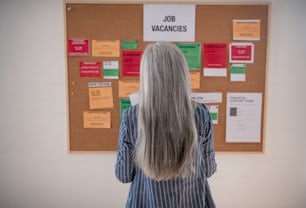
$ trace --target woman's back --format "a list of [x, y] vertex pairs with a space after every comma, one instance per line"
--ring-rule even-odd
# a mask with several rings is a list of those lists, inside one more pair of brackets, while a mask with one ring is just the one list
[[191, 98], [191, 89], [188, 65], [182, 52], [173, 44], [166, 42], [157, 42], [146, 47], [141, 60], [140, 79], [139, 104], [128, 109], [123, 112], [120, 130], [116, 168], [116, 177], [123, 182], [132, 182], [126, 207], [145, 208], [161, 208], [165, 207], [188, 208], [214, 207], [207, 180], [216, 169], [216, 165], [214, 157], [213, 128], [208, 110], [205, 105], [195, 104]]
[[133, 160], [135, 147], [137, 142], [137, 125], [138, 105], [131, 107], [124, 111], [122, 119], [120, 141], [118, 152], [121, 157], [117, 157], [116, 171], [116, 175], [119, 180], [123, 182], [132, 182], [126, 206], [129, 207], [145, 208], [156, 207], [161, 208], [166, 207], [185, 208], [189, 207], [191, 208], [214, 207], [214, 205], [207, 181], [207, 178], [211, 176], [216, 170], [216, 165], [214, 157], [213, 136], [213, 132], [211, 120], [206, 106], [201, 104], [196, 104], [195, 111], [195, 116], [198, 138], [197, 156], [195, 162], [195, 169], [194, 173], [185, 178], [179, 177], [168, 180], [157, 181], [145, 175], [141, 169], [134, 164]]

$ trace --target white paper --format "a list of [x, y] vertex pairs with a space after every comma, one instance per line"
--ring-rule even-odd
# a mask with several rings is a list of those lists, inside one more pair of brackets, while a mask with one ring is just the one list
[[93, 87], [111, 87], [112, 85], [112, 83], [110, 82], [90, 82], [89, 84], [88, 82], [88, 87], [92, 88]]
[[222, 103], [222, 93], [216, 92], [212, 93], [192, 93], [192, 100], [199, 103]]
[[173, 4], [145, 4], [143, 10], [144, 8], [143, 19], [143, 27], [144, 41], [186, 41], [195, 42], [195, 5]]
[[230, 77], [230, 81], [235, 82], [245, 82], [246, 80], [246, 74], [235, 74], [231, 73]]
[[119, 67], [119, 62], [117, 61], [103, 61], [103, 68], [106, 69], [118, 69]]
[[[215, 93], [192, 93], [192, 100], [199, 103], [222, 103], [222, 93], [217, 92]], [[137, 92], [130, 94], [129, 97], [131, 104], [131, 105], [135, 105], [139, 103], [139, 96], [140, 96], [139, 92]]]
[[203, 75], [207, 77], [226, 77], [227, 75], [227, 69], [225, 68], [204, 68], [204, 70]]
[[129, 98], [132, 106], [133, 106], [139, 103], [139, 95], [140, 97], [139, 92], [136, 92], [131, 94], [130, 93]]
[[226, 119], [226, 142], [261, 142], [261, 126], [262, 104], [262, 93], [227, 93]]

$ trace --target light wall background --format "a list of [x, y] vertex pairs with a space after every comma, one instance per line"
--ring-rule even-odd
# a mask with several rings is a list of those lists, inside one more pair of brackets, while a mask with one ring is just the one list
[[[63, 0], [0, 0], [0, 7], [0, 204], [0, 208], [124, 208], [129, 186], [119, 183], [114, 176], [115, 153], [67, 154], [67, 118], [64, 29]], [[217, 153], [218, 172], [209, 180], [218, 208], [306, 208], [306, 59], [306, 0], [272, 0], [268, 65], [267, 78], [265, 154], [225, 154]]]

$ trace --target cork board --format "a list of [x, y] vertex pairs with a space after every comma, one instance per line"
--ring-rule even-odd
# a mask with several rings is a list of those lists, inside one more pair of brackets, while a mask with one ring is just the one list
[[[196, 4], [196, 10], [195, 43], [225, 43], [228, 45], [233, 42], [240, 42], [233, 40], [233, 32], [232, 19], [256, 19], [261, 21], [260, 32], [260, 40], [256, 41], [251, 41], [254, 45], [254, 63], [247, 64], [247, 77], [245, 82], [231, 82], [229, 78], [229, 69], [226, 77], [210, 77], [200, 76], [200, 89], [194, 89], [193, 92], [222, 92], [222, 103], [218, 103], [219, 109], [218, 124], [214, 125], [215, 135], [215, 150], [221, 152], [263, 152], [264, 146], [264, 132], [265, 92], [267, 57], [269, 4]], [[90, 48], [88, 55], [69, 55], [67, 51], [67, 71], [69, 139], [69, 151], [116, 151], [117, 146], [120, 122], [120, 102], [118, 89], [119, 81], [128, 81], [126, 80], [138, 81], [138, 76], [122, 76], [121, 65], [121, 57], [96, 57], [92, 56]], [[91, 40], [136, 40], [138, 44], [137, 50], [142, 51], [148, 43], [143, 41], [143, 3], [134, 4], [124, 3], [113, 4], [103, 3], [95, 4], [65, 3], [66, 47], [68, 40], [79, 39], [88, 39], [91, 48]], [[226, 143], [225, 139], [226, 117], [226, 94], [229, 92], [241, 92], [243, 88], [243, 92], [258, 92], [262, 94], [261, 138], [259, 142]], [[94, 82], [111, 82], [113, 107], [101, 109], [90, 109], [89, 102], [89, 88], [88, 84]], [[100, 62], [102, 66], [103, 61], [111, 61], [114, 60], [119, 62], [119, 79], [105, 80], [103, 76], [103, 67], [100, 65], [101, 77], [81, 77], [80, 72], [80, 62]], [[83, 117], [86, 111], [110, 112], [110, 128], [84, 128]], [[201, 73], [202, 75], [203, 60], [201, 60]], [[231, 68], [228, 61], [227, 69]]]

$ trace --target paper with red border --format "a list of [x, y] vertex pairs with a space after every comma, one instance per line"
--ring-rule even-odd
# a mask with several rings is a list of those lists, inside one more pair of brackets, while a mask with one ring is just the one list
[[230, 44], [229, 51], [230, 59], [230, 63], [254, 63], [254, 45], [253, 43], [245, 42], [235, 42]]
[[67, 44], [67, 50], [68, 56], [88, 56], [90, 55], [89, 40], [90, 39], [69, 39]]

